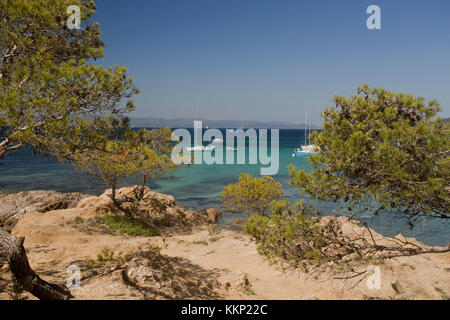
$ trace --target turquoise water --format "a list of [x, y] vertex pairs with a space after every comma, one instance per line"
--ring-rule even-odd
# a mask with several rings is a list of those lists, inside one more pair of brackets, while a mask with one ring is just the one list
[[[8, 193], [40, 189], [55, 190], [63, 192], [80, 192], [94, 194], [101, 194], [106, 187], [103, 183], [95, 179], [73, 169], [72, 164], [61, 164], [52, 159], [33, 155], [26, 150], [21, 150], [7, 156], [0, 167], [0, 191]], [[220, 193], [226, 185], [236, 182], [240, 172], [245, 172], [259, 175], [260, 171], [259, 165], [239, 165], [195, 165], [187, 166], [176, 172], [169, 178], [150, 182], [149, 186], [156, 191], [173, 195], [179, 204], [195, 210], [211, 207], [223, 207], [217, 199]], [[430, 245], [445, 245], [450, 243], [450, 222], [439, 220], [425, 220], [420, 223], [411, 231], [404, 220], [382, 215], [374, 220], [367, 219], [363, 217], [361, 219], [367, 221], [369, 225], [379, 232], [387, 236], [393, 236], [400, 233], [409, 237], [414, 237]], [[318, 207], [323, 215], [330, 214], [335, 207], [335, 203], [313, 202], [306, 196], [299, 194], [296, 188], [289, 185], [288, 165], [292, 164], [298, 168], [309, 170], [313, 169], [306, 157], [292, 157], [292, 151], [304, 141], [304, 135], [302, 130], [280, 130], [280, 152], [279, 156], [280, 170], [274, 178], [283, 184], [285, 197], [292, 200], [306, 199]], [[230, 224], [237, 218], [245, 219], [246, 215], [242, 213], [226, 212], [219, 222], [220, 227]], [[133, 178], [126, 182], [126, 184], [134, 184]]]

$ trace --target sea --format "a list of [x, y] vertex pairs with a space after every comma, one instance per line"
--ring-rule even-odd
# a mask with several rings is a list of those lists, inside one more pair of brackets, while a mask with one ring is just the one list
[[[29, 150], [23, 149], [7, 155], [0, 166], [0, 192], [7, 193], [13, 193], [30, 190], [54, 190], [62, 192], [79, 192], [97, 195], [103, 193], [107, 186], [101, 181], [75, 169], [71, 163], [60, 163], [51, 157], [46, 157], [32, 154]], [[229, 184], [236, 182], [241, 172], [249, 173], [259, 177], [261, 170], [260, 165], [246, 164], [201, 164], [184, 166], [163, 179], [150, 181], [148, 185], [151, 189], [157, 192], [173, 195], [177, 203], [193, 210], [214, 207], [223, 209], [223, 205], [218, 199], [223, 188]], [[289, 130], [285, 129], [279, 131], [279, 172], [272, 177], [283, 185], [284, 197], [293, 201], [302, 199], [318, 208], [321, 215], [331, 215], [335, 211], [342, 215], [349, 214], [344, 210], [340, 210], [340, 203], [324, 202], [310, 199], [307, 195], [299, 193], [298, 189], [289, 184], [288, 166], [292, 164], [299, 169], [312, 170], [312, 166], [307, 157], [292, 157], [293, 150], [305, 142], [304, 130]], [[407, 220], [397, 215], [384, 213], [375, 218], [370, 215], [358, 217], [378, 232], [386, 236], [394, 236], [400, 233], [407, 237], [414, 237], [428, 245], [436, 245], [443, 246], [450, 243], [450, 221], [444, 221], [440, 219], [422, 219], [412, 229], [408, 224]], [[248, 216], [242, 212], [233, 212], [225, 210], [218, 223], [219, 227], [233, 226], [233, 222], [237, 219], [245, 220]], [[122, 185], [133, 185], [138, 181], [132, 176]], [[247, 142], [247, 150], [258, 147]], [[226, 133], [225, 129], [221, 129], [225, 140]], [[228, 152], [224, 146], [223, 153]]]

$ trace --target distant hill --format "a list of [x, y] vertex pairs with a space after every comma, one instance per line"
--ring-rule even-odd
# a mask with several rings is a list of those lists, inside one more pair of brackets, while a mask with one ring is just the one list
[[[154, 118], [131, 118], [131, 124], [136, 127], [161, 127], [184, 128], [192, 128], [193, 126], [194, 119], [190, 118], [178, 118], [174, 119]], [[276, 121], [265, 122], [255, 121], [244, 121], [244, 128], [255, 128], [278, 129], [305, 129], [305, 124], [298, 124], [290, 122]], [[200, 119], [203, 123], [203, 127], [216, 128], [241, 128], [242, 124], [242, 120], [212, 120]], [[311, 125], [311, 129], [320, 129], [320, 127], [315, 125]]]

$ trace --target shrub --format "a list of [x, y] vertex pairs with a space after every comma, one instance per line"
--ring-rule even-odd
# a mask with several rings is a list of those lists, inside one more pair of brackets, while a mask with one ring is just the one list
[[219, 198], [229, 209], [234, 210], [238, 209], [242, 210], [250, 215], [254, 214], [263, 215], [270, 206], [271, 202], [277, 199], [283, 195], [282, 189], [282, 185], [271, 177], [267, 176], [260, 178], [256, 178], [250, 174], [241, 173], [239, 177], [238, 183], [229, 185], [225, 187]]
[[295, 267], [303, 265], [307, 262], [317, 265], [330, 260], [321, 249], [328, 244], [322, 228], [319, 224], [318, 219], [313, 217], [317, 212], [310, 206], [305, 205], [303, 201], [296, 203], [292, 208], [287, 200], [273, 202], [271, 208], [273, 214], [268, 216], [251, 216], [244, 226], [245, 232], [253, 236], [258, 244], [258, 249], [259, 253], [266, 257], [270, 262], [274, 263], [281, 259]]
[[147, 236], [145, 237], [160, 236], [160, 231], [152, 226], [140, 220], [126, 216], [121, 216], [109, 215], [104, 217], [104, 223], [110, 228], [118, 231], [123, 234], [126, 234], [132, 236]]
[[130, 253], [124, 254], [121, 252], [115, 253], [114, 250], [107, 247], [106, 247], [102, 249], [102, 250], [97, 256], [97, 257], [96, 261], [95, 261], [91, 259], [88, 261], [89, 266], [102, 265], [107, 265], [114, 264], [119, 265], [127, 262], [131, 260], [131, 256]]
[[75, 217], [74, 221], [76, 224], [80, 224], [84, 222], [84, 219], [78, 216], [76, 217]]

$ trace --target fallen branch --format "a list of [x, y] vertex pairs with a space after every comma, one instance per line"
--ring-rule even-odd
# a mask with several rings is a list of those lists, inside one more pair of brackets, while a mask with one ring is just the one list
[[0, 228], [0, 245], [5, 251], [8, 261], [10, 270], [18, 284], [25, 290], [29, 292], [36, 297], [42, 300], [69, 300], [72, 296], [69, 290], [65, 287], [61, 285], [48, 283], [40, 278], [32, 269], [29, 264], [23, 244], [25, 239], [24, 237], [16, 238], [15, 236]]

